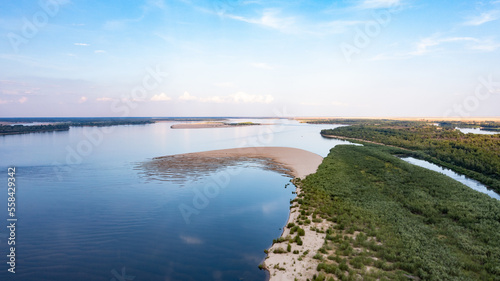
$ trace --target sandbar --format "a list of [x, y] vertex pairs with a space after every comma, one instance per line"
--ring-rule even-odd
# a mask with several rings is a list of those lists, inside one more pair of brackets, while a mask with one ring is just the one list
[[170, 127], [173, 129], [195, 129], [216, 128], [223, 128], [240, 127], [245, 126], [260, 125], [262, 124], [252, 123], [237, 123], [231, 124], [233, 123], [213, 122], [198, 122], [196, 123], [183, 123], [175, 124]]
[[238, 161], [257, 159], [267, 160], [269, 165], [273, 165], [277, 168], [281, 168], [283, 172], [293, 177], [304, 178], [308, 175], [316, 172], [323, 159], [320, 155], [301, 149], [285, 147], [244, 147], [242, 148], [237, 148], [208, 151], [173, 155], [153, 158], [146, 166], [154, 171], [170, 170], [174, 174], [204, 171], [211, 171], [224, 166], [229, 166]]

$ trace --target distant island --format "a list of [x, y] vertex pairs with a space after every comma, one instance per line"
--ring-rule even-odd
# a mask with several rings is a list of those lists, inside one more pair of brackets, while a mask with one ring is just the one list
[[[0, 135], [49, 132], [60, 131], [68, 131], [72, 127], [82, 127], [93, 126], [98, 127], [124, 125], [142, 125], [155, 123], [154, 121], [148, 118], [132, 118], [128, 119], [118, 118], [1, 118], [0, 122], [4, 124], [0, 124]], [[31, 125], [30, 123], [34, 123], [38, 125]], [[46, 124], [37, 124], [39, 123], [48, 123]], [[24, 124], [29, 124], [29, 125], [22, 125]]]
[[261, 125], [260, 123], [246, 122], [231, 123], [217, 122], [203, 122], [201, 123], [187, 123], [175, 124], [170, 127], [173, 129], [193, 129], [214, 128], [228, 128], [233, 127], [244, 126]]
[[174, 129], [214, 128], [260, 125], [260, 123], [246, 122], [226, 123], [227, 119], [241, 119], [241, 117], [100, 117], [78, 118], [69, 117], [67, 118], [45, 118], [0, 118], [0, 135], [5, 135], [29, 133], [35, 133], [61, 131], [66, 131], [73, 127], [83, 127], [92, 126], [97, 127], [127, 125], [141, 125], [152, 124], [158, 122], [191, 122], [178, 124], [171, 126]]

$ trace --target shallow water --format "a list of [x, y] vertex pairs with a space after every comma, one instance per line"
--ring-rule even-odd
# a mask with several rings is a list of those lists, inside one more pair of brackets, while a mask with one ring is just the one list
[[[235, 165], [207, 173], [195, 181], [177, 182], [153, 180], [143, 176], [137, 164], [158, 156], [246, 146], [283, 146], [300, 148], [325, 156], [333, 146], [349, 142], [322, 138], [319, 133], [322, 129], [336, 126], [309, 125], [287, 120], [260, 120], [261, 124], [275, 121], [276, 125], [210, 129], [180, 130], [169, 129], [173, 122], [163, 122], [154, 124], [100, 128], [73, 127], [65, 132], [25, 134], [0, 137], [0, 182], [7, 183], [7, 167], [16, 166], [16, 207], [18, 221], [16, 227], [16, 275], [7, 274], [8, 265], [3, 261], [0, 266], [0, 280], [132, 280], [177, 280], [266, 280], [266, 273], [257, 268], [265, 256], [263, 250], [269, 247], [273, 239], [279, 236], [289, 214], [289, 200], [293, 198], [292, 187], [284, 188], [291, 178], [277, 172], [264, 170], [259, 163]], [[0, 252], [5, 258], [7, 230], [4, 226], [0, 230]], [[7, 214], [6, 205], [0, 208], [0, 219], [6, 224]], [[7, 202], [7, 189], [0, 193], [0, 202]]]
[[500, 195], [489, 189], [481, 183], [473, 179], [467, 177], [463, 175], [457, 173], [449, 169], [444, 168], [424, 160], [417, 159], [412, 157], [405, 157], [401, 159], [409, 163], [438, 172], [446, 175], [454, 179], [475, 190], [488, 195], [489, 196], [498, 200], [500, 200]]

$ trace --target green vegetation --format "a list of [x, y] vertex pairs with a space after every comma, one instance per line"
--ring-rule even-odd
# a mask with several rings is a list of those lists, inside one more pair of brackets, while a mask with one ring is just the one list
[[56, 124], [52, 125], [35, 125], [31, 126], [17, 125], [0, 125], [0, 135], [20, 134], [25, 133], [44, 132], [61, 131], [65, 131], [69, 130], [69, 125], [67, 124]]
[[240, 122], [238, 123], [225, 123], [226, 125], [235, 126], [246, 126], [257, 125], [261, 125], [260, 123], [246, 122]]
[[303, 192], [294, 200], [301, 201], [300, 211], [313, 212], [332, 223], [326, 231], [325, 245], [314, 256], [319, 262], [318, 268], [320, 280], [336, 278], [342, 280], [500, 280], [500, 202], [465, 186], [441, 174], [410, 164], [392, 155], [406, 153], [403, 149], [367, 143], [363, 146], [342, 145], [334, 147], [316, 172], [302, 181], [296, 180]]
[[420, 122], [405, 122], [404, 127], [400, 121], [394, 121], [394, 123], [386, 123], [378, 125], [355, 125], [320, 131], [322, 135], [331, 135], [381, 143], [412, 150], [406, 154], [443, 166], [480, 181], [498, 192], [500, 191], [500, 135], [463, 134], [452, 126], [440, 127]]
[[24, 122], [28, 123], [35, 122], [55, 122], [54, 124], [26, 126], [24, 125], [0, 125], [0, 135], [6, 135], [28, 133], [62, 131], [68, 131], [72, 127], [94, 126], [101, 127], [105, 126], [128, 125], [141, 125], [154, 123], [154, 121], [149, 118], [65, 118], [43, 118], [39, 119], [33, 118], [7, 118], [5, 119], [0, 119], [9, 122]]
[[456, 127], [463, 128], [479, 128], [483, 130], [492, 131], [496, 131], [496, 132], [500, 131], [500, 122], [488, 121], [480, 121], [482, 122], [474, 121], [441, 121], [443, 122], [439, 122], [439, 125], [443, 127], [456, 128]]

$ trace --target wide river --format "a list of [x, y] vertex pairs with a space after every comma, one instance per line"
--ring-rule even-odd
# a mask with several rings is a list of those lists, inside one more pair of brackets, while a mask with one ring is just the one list
[[[4, 183], [0, 196], [0, 265], [0, 280], [48, 280], [53, 281], [82, 280], [130, 281], [154, 280], [266, 280], [268, 273], [257, 268], [265, 257], [264, 249], [270, 246], [273, 239], [280, 236], [289, 214], [289, 202], [293, 197], [293, 186], [289, 185], [290, 177], [274, 171], [265, 170], [260, 163], [245, 163], [175, 180], [146, 176], [140, 165], [153, 157], [210, 150], [254, 146], [279, 146], [299, 148], [325, 156], [333, 146], [350, 142], [320, 137], [319, 130], [339, 127], [335, 125], [312, 125], [284, 119], [234, 120], [234, 122], [253, 121], [272, 125], [209, 129], [170, 129], [171, 121], [147, 125], [104, 127], [74, 127], [65, 132], [23, 134], [0, 137], [0, 183]], [[9, 240], [7, 202], [7, 169], [15, 166], [16, 191], [15, 274], [8, 273]], [[205, 188], [216, 183], [221, 187], [218, 192], [206, 194]]]
[[[88, 127], [73, 127], [66, 132], [24, 134], [0, 137], [0, 182], [5, 183], [0, 194], [0, 218], [4, 226], [0, 228], [0, 280], [113, 280], [117, 281], [134, 280], [266, 280], [266, 272], [258, 270], [258, 266], [266, 256], [263, 250], [269, 247], [273, 239], [279, 237], [289, 214], [289, 200], [293, 198], [292, 187], [284, 188], [291, 178], [273, 171], [266, 171], [256, 163], [224, 168], [213, 173], [178, 181], [155, 180], [145, 176], [139, 164], [157, 156], [247, 146], [280, 146], [300, 148], [325, 156], [334, 145], [349, 142], [322, 138], [319, 133], [320, 129], [337, 127], [329, 125], [309, 125], [283, 119], [257, 121], [273, 125], [210, 129], [170, 129], [173, 123], [165, 122], [148, 125], [120, 126], [104, 128]], [[7, 167], [16, 167], [16, 274], [7, 272], [8, 237], [7, 220]], [[228, 182], [217, 194], [200, 201], [200, 192], [223, 172], [232, 172]], [[183, 215], [182, 208], [194, 211]]]

